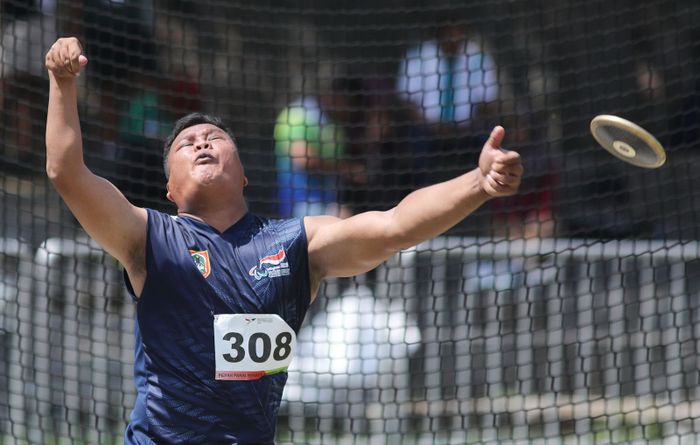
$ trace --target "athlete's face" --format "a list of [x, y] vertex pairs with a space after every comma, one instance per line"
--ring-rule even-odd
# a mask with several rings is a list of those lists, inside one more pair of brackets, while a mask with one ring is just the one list
[[168, 184], [168, 199], [180, 205], [210, 186], [214, 186], [211, 193], [227, 194], [226, 190], [238, 194], [247, 183], [235, 143], [225, 131], [211, 124], [198, 124], [183, 130], [174, 140], [169, 153], [168, 166], [170, 173]]

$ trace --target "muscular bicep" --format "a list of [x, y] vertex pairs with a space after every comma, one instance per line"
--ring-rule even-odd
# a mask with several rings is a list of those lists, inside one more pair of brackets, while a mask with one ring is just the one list
[[342, 276], [352, 276], [369, 271], [390, 257], [403, 247], [399, 241], [399, 237], [395, 235], [392, 220], [392, 210], [385, 212], [374, 211], [362, 213], [346, 219], [341, 219], [326, 216], [305, 218], [305, 224], [309, 241], [309, 259], [312, 277], [316, 276], [319, 280], [325, 277]]
[[134, 206], [125, 197], [114, 185], [107, 180], [92, 173], [88, 168], [83, 166], [68, 177], [52, 178], [52, 182], [78, 221], [88, 234], [103, 248], [125, 266], [128, 271], [141, 264], [133, 264], [143, 261], [145, 257], [145, 246], [147, 219], [147, 213], [145, 209]]

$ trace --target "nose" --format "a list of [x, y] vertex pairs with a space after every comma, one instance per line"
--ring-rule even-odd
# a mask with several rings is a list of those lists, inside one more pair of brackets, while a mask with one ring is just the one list
[[209, 149], [210, 147], [210, 143], [206, 139], [204, 140], [200, 140], [199, 142], [195, 143], [195, 148], [196, 150], [205, 149]]

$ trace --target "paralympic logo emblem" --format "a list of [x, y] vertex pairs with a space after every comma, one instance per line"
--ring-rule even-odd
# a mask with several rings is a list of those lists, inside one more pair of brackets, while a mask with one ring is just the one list
[[263, 257], [259, 260], [259, 264], [253, 267], [249, 271], [249, 275], [253, 277], [257, 280], [267, 277], [272, 278], [290, 275], [290, 268], [286, 257], [286, 253], [284, 249], [280, 249], [277, 253]]

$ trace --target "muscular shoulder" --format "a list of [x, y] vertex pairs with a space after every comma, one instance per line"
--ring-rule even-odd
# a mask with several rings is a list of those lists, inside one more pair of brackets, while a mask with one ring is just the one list
[[304, 218], [304, 226], [306, 233], [308, 245], [309, 270], [312, 284], [320, 282], [324, 275], [324, 266], [322, 257], [323, 247], [329, 243], [327, 236], [328, 230], [323, 230], [341, 221], [338, 217], [323, 215], [321, 216], [308, 216]]
[[308, 216], [304, 218], [304, 226], [307, 236], [310, 253], [313, 246], [312, 244], [317, 240], [319, 232], [322, 232], [323, 228], [341, 221], [341, 219], [337, 217], [328, 215], [323, 215], [319, 216]]

